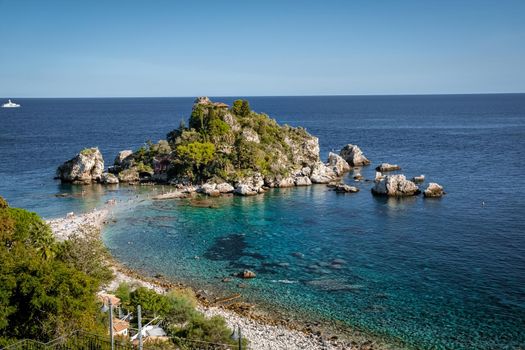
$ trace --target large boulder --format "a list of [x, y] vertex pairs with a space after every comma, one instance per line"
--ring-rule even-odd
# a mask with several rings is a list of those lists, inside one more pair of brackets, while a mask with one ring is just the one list
[[104, 184], [117, 184], [119, 183], [119, 179], [113, 174], [105, 172], [101, 176], [100, 182]]
[[263, 176], [259, 173], [255, 173], [254, 175], [238, 180], [235, 185], [234, 193], [240, 195], [244, 196], [255, 195], [264, 192], [262, 188], [264, 184], [264, 180]]
[[357, 145], [347, 144], [340, 150], [340, 155], [349, 165], [354, 166], [368, 165], [370, 162], [364, 155], [361, 149]]
[[286, 177], [278, 180], [277, 185], [276, 187], [283, 188], [290, 187], [294, 187], [295, 185], [295, 181], [294, 177]]
[[125, 168], [131, 163], [133, 152], [132, 150], [124, 150], [119, 152], [114, 161], [114, 166]]
[[216, 189], [221, 193], [231, 193], [234, 191], [234, 187], [230, 184], [226, 182], [222, 183], [217, 184]]
[[416, 195], [420, 193], [418, 186], [414, 182], [407, 180], [405, 176], [401, 174], [397, 175], [387, 175], [382, 179], [378, 181], [372, 189], [372, 193], [377, 195], [394, 196], [400, 197], [405, 196], [409, 196]]
[[295, 176], [294, 179], [295, 186], [308, 186], [312, 185], [312, 182], [308, 176]]
[[437, 197], [442, 197], [444, 193], [445, 194], [444, 190], [442, 186], [436, 183], [429, 183], [427, 188], [424, 191], [424, 197], [432, 197], [436, 198]]
[[351, 169], [349, 165], [346, 160], [345, 160], [340, 156], [334, 153], [330, 152], [328, 156], [328, 161], [327, 166], [331, 168], [332, 169], [336, 176], [340, 177], [344, 175], [345, 173], [350, 171]]
[[310, 176], [311, 183], [323, 184], [327, 184], [334, 180], [337, 176], [333, 170], [333, 169], [327, 166], [319, 160], [318, 162], [314, 164], [312, 168], [312, 172]]
[[199, 192], [205, 194], [209, 196], [215, 197], [220, 195], [220, 191], [217, 189], [217, 185], [214, 183], [206, 183], [202, 185], [198, 191]]
[[95, 181], [100, 181], [104, 168], [104, 161], [99, 149], [95, 147], [96, 148], [87, 148], [82, 151], [73, 158], [67, 161], [58, 167], [55, 176], [65, 183], [85, 184], [89, 184]]

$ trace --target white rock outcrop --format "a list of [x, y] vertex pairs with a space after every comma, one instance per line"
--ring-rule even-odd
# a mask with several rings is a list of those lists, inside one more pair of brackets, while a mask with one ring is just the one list
[[328, 156], [328, 159], [327, 166], [330, 167], [335, 174], [336, 176], [340, 177], [351, 170], [351, 168], [347, 161], [345, 160], [340, 156], [334, 153], [330, 152]]
[[341, 150], [339, 155], [351, 166], [356, 166], [367, 165], [371, 163], [365, 156], [362, 151], [357, 145], [347, 144]]
[[414, 182], [407, 180], [405, 176], [401, 174], [396, 175], [388, 175], [376, 183], [371, 192], [377, 195], [394, 196], [400, 197], [403, 196], [410, 196], [415, 195], [420, 193], [418, 186]]
[[118, 184], [119, 182], [118, 177], [113, 174], [105, 172], [101, 176], [100, 182], [104, 184]]
[[314, 164], [312, 168], [312, 172], [310, 176], [310, 179], [312, 183], [323, 184], [327, 184], [329, 183], [337, 177], [332, 168], [329, 167], [320, 161], [318, 161], [318, 162]]
[[221, 193], [231, 193], [234, 191], [234, 187], [228, 183], [224, 182], [224, 183], [217, 184], [216, 189]]
[[264, 192], [262, 188], [264, 184], [263, 176], [259, 173], [255, 173], [253, 176], [242, 179], [237, 181], [235, 185], [234, 193], [240, 195], [246, 196], [253, 195]]
[[99, 149], [95, 147], [96, 148], [89, 148], [82, 151], [73, 158], [67, 161], [58, 167], [56, 173], [56, 177], [60, 179], [62, 182], [80, 184], [88, 184], [96, 181], [100, 181], [104, 168], [104, 161]]
[[209, 196], [215, 197], [220, 195], [220, 191], [217, 189], [217, 185], [214, 183], [205, 183], [199, 188], [198, 192], [205, 194]]
[[435, 198], [437, 197], [441, 197], [445, 194], [444, 190], [442, 186], [436, 183], [431, 183], [433, 182], [429, 183], [427, 188], [424, 191], [424, 196], [427, 197], [431, 197]]

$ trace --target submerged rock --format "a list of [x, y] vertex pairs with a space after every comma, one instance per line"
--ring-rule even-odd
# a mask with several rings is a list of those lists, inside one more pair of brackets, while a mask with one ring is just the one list
[[364, 155], [361, 149], [356, 145], [348, 144], [342, 148], [340, 152], [340, 156], [350, 165], [352, 166], [367, 165], [371, 163]]
[[397, 170], [401, 170], [401, 168], [399, 165], [386, 163], [383, 163], [376, 167], [376, 171], [383, 172], [393, 171]]
[[255, 278], [256, 276], [256, 275], [253, 271], [249, 270], [244, 270], [242, 274], [241, 275], [242, 278], [247, 279]]
[[188, 196], [187, 193], [185, 193], [181, 191], [174, 191], [163, 194], [157, 195], [151, 198], [154, 200], [163, 200], [172, 199], [185, 198]]
[[436, 183], [429, 183], [428, 187], [425, 189], [424, 194], [425, 197], [434, 197], [432, 198], [442, 197], [445, 193], [442, 186]]
[[100, 181], [104, 168], [104, 161], [99, 149], [95, 147], [96, 148], [87, 148], [82, 151], [73, 158], [67, 161], [58, 167], [55, 176], [65, 183], [85, 184], [89, 184], [95, 181]]
[[414, 182], [407, 180], [405, 176], [401, 174], [396, 175], [389, 175], [385, 176], [385, 178], [378, 181], [372, 189], [372, 193], [377, 195], [394, 196], [409, 196], [416, 195], [420, 193], [418, 186]]

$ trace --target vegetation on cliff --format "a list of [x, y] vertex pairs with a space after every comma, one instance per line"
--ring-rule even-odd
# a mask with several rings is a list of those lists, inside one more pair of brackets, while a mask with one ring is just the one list
[[180, 183], [201, 183], [214, 179], [231, 183], [257, 173], [268, 179], [282, 178], [303, 167], [318, 161], [318, 140], [301, 128], [294, 128], [286, 125], [282, 126], [265, 114], [253, 112], [247, 100], [236, 100], [231, 108], [222, 103], [213, 103], [207, 98], [198, 98], [194, 104], [187, 127], [183, 121], [178, 128], [168, 133], [167, 140], [161, 140], [156, 144], [149, 142], [134, 153], [128, 167], [145, 173], [145, 168], [153, 173], [165, 173], [165, 180]]

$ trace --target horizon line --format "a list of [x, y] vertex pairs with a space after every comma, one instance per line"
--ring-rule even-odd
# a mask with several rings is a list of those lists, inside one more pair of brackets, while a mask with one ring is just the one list
[[525, 90], [524, 92], [480, 92], [458, 93], [402, 93], [394, 94], [396, 93], [374, 94], [316, 94], [294, 95], [192, 95], [170, 96], [53, 96], [41, 97], [43, 96], [19, 97], [14, 96], [8, 97], [2, 97], [0, 98], [15, 99], [115, 99], [122, 98], [120, 99], [141, 98], [193, 98], [203, 96], [218, 98], [222, 98], [243, 97], [247, 98], [256, 97], [377, 97], [384, 96], [382, 97], [397, 96], [399, 97], [404, 96], [450, 96], [473, 95], [514, 95], [525, 94]]

